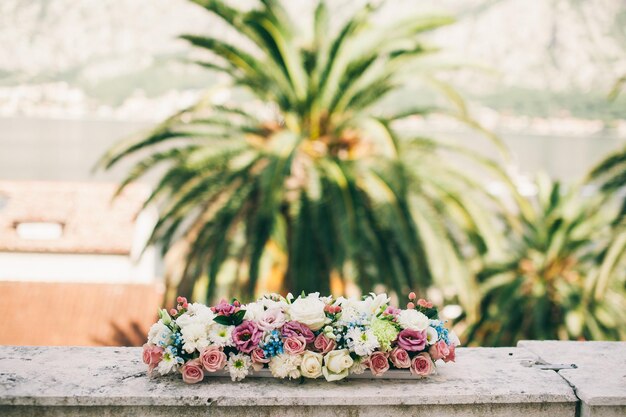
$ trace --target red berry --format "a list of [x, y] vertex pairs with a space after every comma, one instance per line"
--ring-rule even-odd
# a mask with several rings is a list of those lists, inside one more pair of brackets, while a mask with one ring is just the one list
[[417, 303], [420, 306], [426, 308], [431, 308], [433, 307], [433, 303], [428, 301], [424, 299], [419, 299]]

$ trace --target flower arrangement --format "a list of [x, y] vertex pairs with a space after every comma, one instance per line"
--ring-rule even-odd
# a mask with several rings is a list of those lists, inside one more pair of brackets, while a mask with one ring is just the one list
[[380, 377], [391, 369], [401, 369], [417, 377], [426, 377], [434, 373], [436, 360], [454, 361], [459, 339], [443, 325], [431, 303], [410, 294], [406, 310], [389, 306], [389, 299], [386, 294], [370, 294], [360, 299], [321, 297], [318, 292], [294, 298], [291, 294], [285, 297], [275, 294], [268, 295], [246, 305], [234, 300], [229, 303], [224, 300], [212, 307], [197, 303], [188, 303], [184, 297], [178, 297], [177, 309], [159, 311], [159, 321], [150, 328], [147, 342], [143, 348], [143, 360], [148, 366], [150, 375], [182, 374], [182, 379], [187, 383], [201, 382], [207, 374], [228, 374], [234, 382], [253, 374], [267, 368], [275, 378], [324, 378], [328, 381], [339, 381], [351, 374], [363, 374], [368, 368], [373, 376]]

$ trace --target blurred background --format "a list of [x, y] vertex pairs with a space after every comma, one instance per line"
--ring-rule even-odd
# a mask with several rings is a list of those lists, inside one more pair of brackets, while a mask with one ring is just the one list
[[[209, 55], [178, 35], [189, 33], [215, 36], [235, 45], [250, 48], [244, 36], [199, 5], [187, 0], [3, 0], [0, 4], [0, 324], [0, 344], [47, 345], [140, 345], [160, 306], [170, 306], [177, 292], [204, 303], [237, 296], [244, 301], [264, 292], [313, 291], [353, 294], [386, 290], [398, 301], [412, 288], [436, 302], [469, 344], [510, 345], [521, 339], [625, 339], [626, 238], [623, 201], [626, 197], [626, 94], [619, 83], [626, 74], [626, 3], [621, 0], [468, 0], [422, 1], [388, 0], [371, 14], [371, 25], [381, 27], [408, 16], [453, 16], [456, 22], [418, 32], [421, 40], [440, 49], [416, 71], [433, 75], [457, 114], [413, 114], [393, 125], [397, 132], [446, 144], [435, 159], [421, 163], [425, 144], [400, 152], [409, 174], [394, 174], [417, 187], [406, 192], [407, 214], [415, 233], [405, 239], [392, 226], [375, 228], [378, 249], [357, 242], [368, 239], [357, 233], [346, 242], [318, 237], [320, 226], [352, 221], [334, 210], [321, 192], [318, 215], [305, 215], [304, 200], [290, 198], [296, 163], [276, 187], [281, 202], [268, 218], [261, 215], [232, 229], [212, 230], [224, 224], [207, 185], [186, 196], [193, 209], [168, 213], [187, 183], [162, 181], [171, 171], [160, 165], [135, 178], [114, 198], [118, 187], [139, 164], [157, 155], [147, 147], [135, 152], [115, 144], [155, 136], [154, 127], [182, 109], [193, 115], [199, 100], [205, 107], [254, 105], [267, 133], [251, 132], [264, 139], [290, 127], [285, 105], [230, 83], [229, 72], [193, 63], [198, 60], [216, 65], [225, 59], [213, 49]], [[386, 95], [376, 109], [385, 112], [438, 101], [437, 95], [409, 74], [399, 90]], [[331, 30], [324, 34], [329, 45], [347, 19], [365, 8], [366, 1], [328, 1]], [[317, 1], [284, 2], [290, 24], [309, 39]], [[230, 168], [188, 168], [195, 154], [178, 155], [168, 166], [187, 167], [176, 178], [221, 178]], [[393, 218], [371, 200], [355, 198], [356, 212], [372, 213], [371, 223], [386, 225]], [[198, 246], [198, 231], [187, 225], [197, 209], [213, 220], [203, 223], [213, 238]], [[351, 163], [378, 155], [356, 152], [347, 144], [349, 153], [326, 156]], [[448, 167], [473, 181], [450, 180], [428, 166]], [[460, 158], [456, 146], [485, 158], [479, 163]], [[261, 3], [251, 1], [223, 3], [249, 11]], [[200, 145], [210, 150], [231, 148], [219, 140]], [[233, 244], [220, 252], [211, 242], [222, 239]], [[296, 47], [310, 48], [299, 38], [284, 37]], [[264, 200], [247, 196], [263, 215]], [[178, 230], [157, 229], [178, 220]], [[145, 202], [164, 183], [167, 190]], [[294, 234], [311, 244], [293, 244]], [[250, 224], [269, 224], [268, 231]], [[341, 141], [348, 134], [337, 127]]]

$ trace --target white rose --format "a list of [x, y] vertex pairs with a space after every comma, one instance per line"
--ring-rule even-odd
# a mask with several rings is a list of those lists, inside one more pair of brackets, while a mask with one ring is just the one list
[[349, 370], [354, 362], [346, 348], [341, 350], [334, 350], [328, 353], [324, 358], [324, 366], [322, 369], [322, 373], [327, 381], [335, 381], [340, 380], [348, 376]]
[[411, 308], [406, 310], [402, 310], [398, 316], [398, 322], [403, 329], [408, 329], [418, 331], [422, 331], [426, 329], [429, 325], [429, 320], [427, 316], [420, 312]]
[[323, 356], [322, 354], [310, 351], [305, 351], [302, 357], [302, 361], [300, 365], [300, 371], [302, 375], [307, 378], [317, 378], [322, 375], [322, 368]]
[[327, 322], [327, 318], [324, 311], [325, 303], [318, 298], [312, 295], [307, 296], [309, 297], [296, 299], [289, 307], [289, 311], [288, 312], [291, 320], [299, 322], [307, 326], [313, 331], [317, 331], [323, 327]]

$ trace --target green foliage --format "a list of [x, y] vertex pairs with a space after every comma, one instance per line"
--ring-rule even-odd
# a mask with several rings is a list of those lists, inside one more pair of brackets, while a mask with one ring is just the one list
[[618, 97], [623, 86], [626, 85], [626, 75], [624, 75], [618, 79], [615, 83], [612, 89], [609, 94], [609, 100], [611, 101], [615, 101]]
[[615, 195], [621, 192], [623, 200], [622, 207], [616, 223], [624, 223], [626, 220], [626, 145], [624, 148], [616, 151], [608, 156], [591, 170], [589, 177], [589, 181], [593, 184], [599, 185], [601, 192], [610, 195]]
[[[132, 156], [139, 158], [121, 188], [151, 171], [165, 167], [148, 202], [157, 202], [161, 213], [150, 240], [169, 252], [177, 242], [185, 243], [185, 266], [176, 293], [189, 297], [199, 277], [208, 276], [207, 299], [214, 297], [217, 275], [228, 260], [238, 265], [232, 293], [248, 297], [254, 295], [270, 245], [286, 254], [283, 288], [294, 292], [329, 291], [332, 276], [355, 281], [366, 292], [379, 283], [398, 293], [431, 285], [432, 281], [457, 288], [460, 302], [470, 310], [476, 302], [469, 271], [463, 260], [469, 255], [489, 254], [497, 244], [492, 222], [486, 215], [485, 204], [492, 204], [481, 185], [445, 159], [454, 153], [483, 168], [487, 175], [503, 175], [497, 165], [462, 148], [423, 138], [401, 137], [393, 126], [400, 120], [439, 112], [481, 130], [468, 116], [463, 102], [450, 86], [434, 77], [437, 66], [423, 60], [436, 51], [421, 40], [421, 34], [453, 22], [446, 16], [412, 16], [383, 27], [373, 25], [374, 6], [368, 5], [334, 29], [326, 2], [320, 1], [313, 16], [312, 37], [306, 37], [277, 0], [260, 0], [253, 9], [241, 10], [218, 0], [195, 1], [241, 35], [237, 44], [211, 35], [186, 35], [182, 38], [209, 54], [199, 64], [229, 76], [232, 91], [245, 91], [251, 99], [226, 105], [212, 105], [209, 97], [166, 120], [146, 136], [116, 146], [103, 158], [102, 165], [108, 168]], [[438, 92], [443, 99], [428, 106], [392, 108], [380, 104], [390, 94], [402, 93], [408, 80], [420, 82]]]
[[214, 321], [225, 326], [236, 326], [242, 323], [246, 312], [245, 310], [240, 310], [230, 316], [218, 315], [214, 317]]
[[626, 300], [624, 288], [626, 281], [626, 229], [611, 226], [617, 210], [600, 193], [586, 198], [577, 187], [564, 193], [560, 185], [541, 176], [537, 182], [538, 193], [531, 206], [520, 212], [521, 227], [510, 230], [511, 255], [507, 262], [486, 267], [479, 275], [481, 298], [479, 320], [470, 326], [467, 333], [470, 343], [501, 346], [513, 345], [521, 339], [558, 339], [621, 340], [626, 337]]

